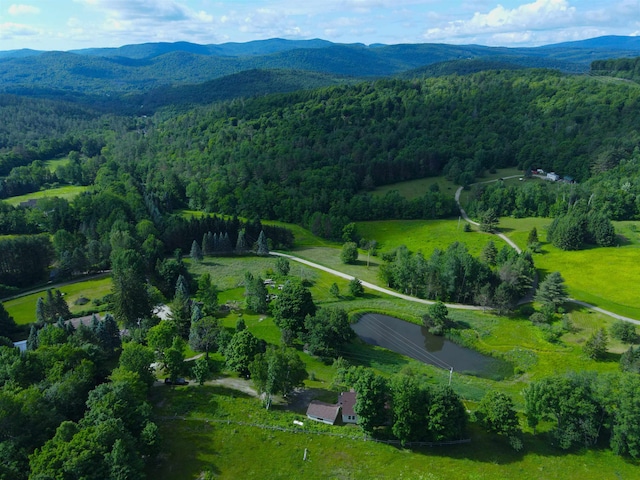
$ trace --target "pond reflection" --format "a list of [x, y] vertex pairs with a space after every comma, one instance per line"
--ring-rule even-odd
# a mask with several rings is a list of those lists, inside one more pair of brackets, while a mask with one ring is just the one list
[[424, 326], [418, 325], [385, 315], [369, 313], [362, 316], [358, 322], [352, 325], [353, 330], [365, 342], [373, 345], [377, 345], [426, 363], [448, 370], [452, 368], [455, 372], [497, 379], [508, 377], [514, 373], [512, 365], [504, 361], [461, 346], [441, 336], [432, 335]]

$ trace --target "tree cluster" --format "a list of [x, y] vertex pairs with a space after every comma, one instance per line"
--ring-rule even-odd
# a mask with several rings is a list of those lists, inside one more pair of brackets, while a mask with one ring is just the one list
[[457, 242], [452, 244], [444, 251], [436, 249], [427, 260], [420, 252], [416, 253], [409, 252], [404, 245], [382, 256], [385, 261], [380, 270], [381, 278], [391, 287], [399, 290], [404, 293], [426, 298], [459, 303], [474, 303], [486, 306], [494, 306], [502, 310], [508, 310], [531, 286], [534, 274], [533, 261], [529, 253], [519, 254], [506, 246], [493, 256], [485, 253], [483, 261], [470, 255], [465, 245]]
[[640, 458], [640, 416], [638, 406], [640, 395], [640, 377], [634, 374], [624, 374], [613, 376], [597, 376], [585, 374], [572, 374], [549, 377], [532, 383], [524, 390], [525, 412], [529, 425], [534, 428], [543, 420], [553, 421], [554, 427], [551, 435], [561, 449], [595, 446], [600, 439], [607, 437], [614, 452], [621, 455], [628, 455], [634, 458]]
[[344, 380], [356, 390], [356, 402], [354, 410], [358, 418], [358, 423], [367, 434], [376, 435], [382, 429], [389, 429], [391, 434], [403, 443], [423, 441], [437, 442], [463, 439], [466, 433], [468, 418], [465, 407], [460, 397], [448, 386], [434, 386], [417, 377], [403, 374], [397, 374], [389, 380], [374, 373], [371, 369], [360, 367], [352, 367], [346, 372]]

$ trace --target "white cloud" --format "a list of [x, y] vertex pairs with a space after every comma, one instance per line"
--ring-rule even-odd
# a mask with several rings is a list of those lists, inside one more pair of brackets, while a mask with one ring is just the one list
[[[475, 10], [472, 15], [454, 20], [441, 15], [434, 15], [428, 18], [433, 26], [423, 33], [423, 40], [452, 43], [478, 43], [494, 45], [536, 45], [583, 39], [601, 35], [616, 34], [626, 35], [630, 31], [637, 30], [640, 25], [640, 0], [620, 0], [616, 2], [584, 2], [573, 0], [536, 0], [508, 9], [501, 4], [484, 11]], [[467, 6], [475, 5], [481, 8], [486, 2], [482, 0], [468, 0]]]
[[424, 36], [427, 40], [471, 36], [481, 34], [494, 34], [499, 33], [522, 34], [526, 30], [544, 28], [549, 29], [567, 22], [575, 13], [575, 7], [569, 6], [568, 0], [537, 0], [532, 3], [524, 4], [512, 9], [508, 9], [500, 5], [486, 13], [475, 12], [471, 19], [448, 22], [445, 26], [428, 29]]
[[17, 4], [11, 4], [8, 9], [8, 13], [13, 16], [16, 16], [26, 14], [36, 14], [40, 13], [40, 8], [31, 5]]
[[0, 24], [0, 39], [5, 40], [11, 40], [17, 37], [33, 37], [41, 34], [41, 31], [39, 29], [32, 27], [28, 25], [19, 24], [8, 22]]

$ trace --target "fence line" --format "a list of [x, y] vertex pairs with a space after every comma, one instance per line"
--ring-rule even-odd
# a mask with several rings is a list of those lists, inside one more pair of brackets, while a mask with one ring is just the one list
[[283, 427], [231, 420], [219, 419], [213, 419], [205, 417], [188, 417], [176, 415], [172, 416], [155, 417], [161, 420], [188, 420], [203, 421], [209, 423], [220, 423], [229, 425], [233, 424], [236, 425], [247, 426], [290, 433], [297, 433], [323, 435], [356, 440], [369, 441], [392, 445], [397, 445], [408, 448], [415, 447], [429, 447], [465, 444], [471, 442], [470, 438], [465, 439], [437, 442], [407, 442], [403, 444], [400, 440], [390, 440], [376, 439], [369, 436], [356, 436], [337, 433], [310, 430], [298, 428]]

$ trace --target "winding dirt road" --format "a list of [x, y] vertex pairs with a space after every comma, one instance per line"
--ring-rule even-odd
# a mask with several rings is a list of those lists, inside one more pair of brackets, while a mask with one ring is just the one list
[[[347, 280], [353, 280], [355, 277], [340, 271], [288, 254], [276, 252], [270, 252], [271, 255], [285, 258], [326, 272]], [[436, 302], [407, 295], [367, 282], [361, 280], [362, 285], [367, 288], [398, 298], [413, 302], [430, 305]], [[640, 321], [632, 318], [621, 315], [615, 313], [585, 302], [571, 298], [570, 297], [567, 301], [598, 312], [616, 319], [626, 321], [640, 326]], [[480, 225], [472, 220], [461, 206], [459, 200], [463, 187], [459, 187], [455, 194], [455, 199], [463, 219], [469, 223], [475, 225]], [[473, 305], [457, 304], [446, 303], [447, 308], [465, 310], [485, 310], [485, 307]], [[513, 241], [501, 233], [494, 233], [519, 253], [523, 252]], [[519, 175], [504, 177], [504, 179], [521, 177]], [[481, 183], [488, 183], [497, 181], [499, 180], [489, 180]]]

